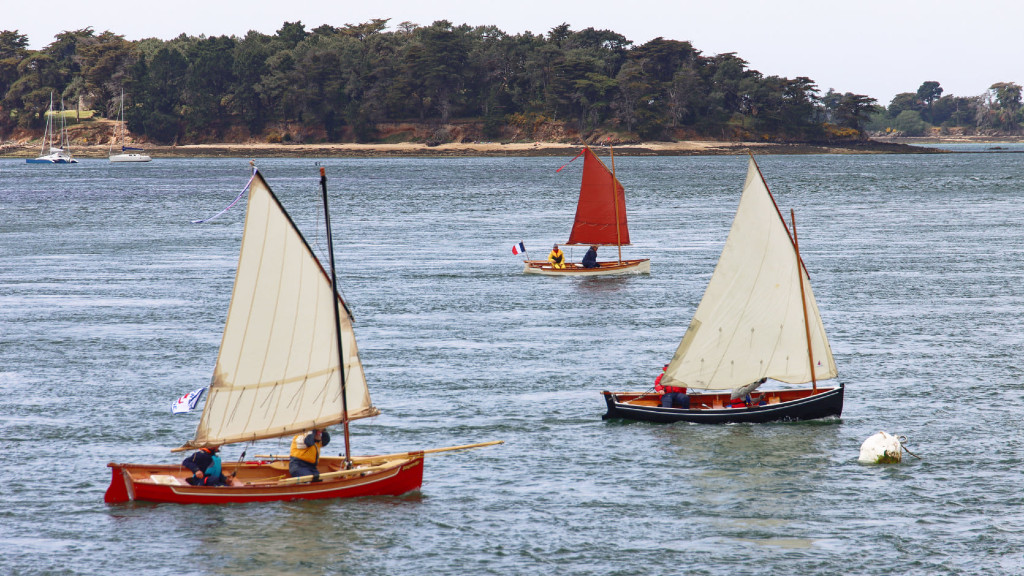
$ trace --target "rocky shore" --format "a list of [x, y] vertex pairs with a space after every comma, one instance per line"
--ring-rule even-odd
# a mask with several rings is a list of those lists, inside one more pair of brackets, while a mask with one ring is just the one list
[[[524, 142], [514, 143], [472, 142], [431, 145], [416, 143], [374, 144], [296, 144], [232, 143], [171, 146], [145, 145], [146, 153], [156, 158], [207, 157], [298, 157], [319, 158], [370, 157], [411, 157], [562, 156], [576, 154], [581, 144], [546, 142]], [[891, 153], [931, 153], [937, 151], [911, 146], [903, 143], [870, 141], [836, 144], [791, 144], [748, 142], [689, 141], [671, 142], [650, 142], [635, 144], [618, 144], [613, 147], [616, 154], [626, 156], [739, 155], [748, 151], [758, 154], [868, 154]], [[0, 147], [0, 157], [13, 158], [26, 158], [39, 156], [39, 144], [10, 143]], [[106, 158], [109, 154], [107, 145], [72, 145], [71, 152], [76, 158]]]

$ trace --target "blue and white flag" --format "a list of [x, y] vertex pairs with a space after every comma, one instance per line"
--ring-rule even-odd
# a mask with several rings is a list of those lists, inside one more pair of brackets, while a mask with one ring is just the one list
[[186, 413], [194, 409], [204, 393], [206, 388], [203, 387], [190, 392], [180, 397], [172, 404], [171, 409], [172, 414], [182, 413]]

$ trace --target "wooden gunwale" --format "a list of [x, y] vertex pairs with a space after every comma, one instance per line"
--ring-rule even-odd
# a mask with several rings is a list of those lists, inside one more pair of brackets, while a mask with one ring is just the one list
[[[751, 398], [756, 405], [762, 398], [770, 404], [788, 402], [805, 398], [834, 390], [834, 388], [819, 388], [815, 393], [810, 389], [790, 389], [770, 390], [752, 393]], [[691, 393], [691, 410], [713, 409], [716, 404], [722, 407], [728, 406], [730, 399], [731, 391], [719, 393]], [[620, 403], [625, 404], [649, 406], [660, 406], [662, 393], [652, 392], [605, 392], [605, 394], [614, 394]]]
[[219, 503], [352, 497], [370, 495], [398, 495], [420, 488], [422, 481], [423, 453], [412, 453], [407, 457], [390, 459], [381, 464], [365, 466], [344, 470], [344, 458], [320, 467], [322, 480], [312, 483], [312, 476], [292, 478], [282, 473], [279, 460], [226, 465], [223, 472], [230, 477], [236, 470], [238, 475], [231, 480], [231, 485], [218, 487], [192, 486], [185, 481], [192, 473], [179, 465], [107, 464], [112, 470], [112, 480], [105, 499], [108, 503], [121, 503], [133, 500], [182, 503]]
[[766, 399], [766, 404], [733, 408], [728, 406], [729, 392], [691, 395], [691, 409], [660, 407], [660, 395], [652, 392], [603, 392], [608, 410], [602, 419], [621, 419], [662, 423], [686, 422], [708, 424], [739, 423], [760, 423], [780, 421], [810, 420], [841, 416], [844, 393], [843, 383], [833, 388], [819, 388], [816, 394], [811, 388], [772, 390], [758, 393], [755, 400]]
[[[642, 267], [644, 263], [649, 263], [650, 259], [639, 259], [623, 260], [619, 262], [598, 262], [598, 268], [584, 268], [580, 263], [567, 263], [565, 268], [559, 269], [554, 268], [547, 260], [524, 260], [524, 273], [538, 273], [552, 275], [584, 275], [605, 273], [613, 271], [627, 271], [632, 268]], [[648, 269], [645, 273], [649, 273]]]

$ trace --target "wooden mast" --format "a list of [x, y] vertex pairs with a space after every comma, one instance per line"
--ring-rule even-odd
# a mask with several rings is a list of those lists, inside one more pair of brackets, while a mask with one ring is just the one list
[[812, 393], [817, 394], [816, 384], [815, 367], [811, 342], [804, 284], [803, 280], [802, 261], [799, 252], [796, 226], [795, 221], [795, 213], [791, 208], [791, 218], [793, 238], [793, 244], [796, 255], [797, 263], [797, 271], [800, 284], [801, 299], [809, 360], [812, 382]]
[[345, 380], [345, 367], [340, 320], [337, 303], [339, 296], [337, 285], [331, 227], [328, 205], [327, 184], [325, 168], [320, 168], [322, 194], [325, 216], [328, 252], [331, 272], [332, 292], [332, 304], [335, 327], [336, 343], [339, 359], [339, 371], [341, 378], [341, 387], [343, 414], [343, 423], [345, 455], [345, 469], [352, 468], [350, 445], [349, 420], [347, 405], [347, 398]]
[[621, 237], [619, 211], [617, 200], [617, 192], [614, 157], [614, 152], [613, 147], [609, 144], [612, 173], [612, 182], [611, 182], [615, 216], [617, 242], [618, 254], [618, 263], [621, 264]]

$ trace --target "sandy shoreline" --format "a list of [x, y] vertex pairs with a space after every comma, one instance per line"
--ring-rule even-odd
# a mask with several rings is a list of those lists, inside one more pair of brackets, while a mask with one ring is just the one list
[[[170, 146], [145, 145], [146, 153], [156, 158], [211, 157], [307, 157], [311, 158], [378, 157], [447, 157], [508, 156], [513, 157], [574, 155], [580, 148], [579, 144], [543, 142], [513, 143], [499, 143], [475, 142], [431, 146], [415, 143], [375, 144], [213, 144]], [[756, 154], [865, 154], [888, 153], [926, 153], [933, 152], [899, 143], [872, 141], [840, 145], [790, 144], [747, 142], [685, 141], [681, 142], [654, 142], [615, 145], [614, 150], [617, 155], [636, 156], [742, 155], [750, 151]], [[39, 156], [38, 146], [22, 145], [6, 145], [0, 151], [0, 157], [13, 158], [29, 158]], [[91, 146], [72, 146], [71, 153], [77, 158], [106, 158], [109, 154], [107, 145]]]

